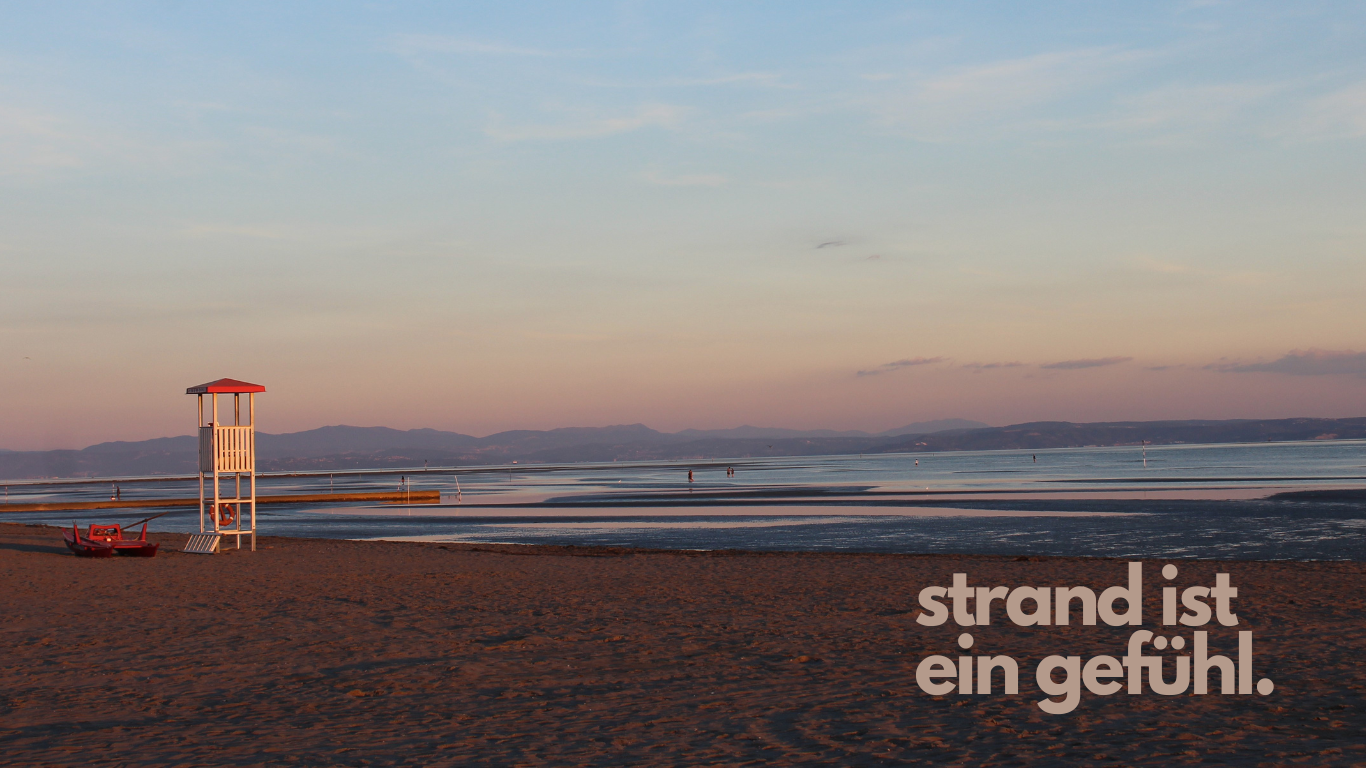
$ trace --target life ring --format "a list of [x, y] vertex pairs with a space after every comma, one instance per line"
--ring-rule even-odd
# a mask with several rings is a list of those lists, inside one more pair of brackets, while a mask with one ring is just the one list
[[218, 508], [217, 519], [217, 523], [219, 527], [226, 527], [234, 524], [237, 519], [237, 513], [235, 509], [231, 504], [225, 503], [221, 503]]

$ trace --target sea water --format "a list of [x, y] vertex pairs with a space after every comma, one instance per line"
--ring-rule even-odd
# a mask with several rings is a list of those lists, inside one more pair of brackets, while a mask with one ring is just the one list
[[[1366, 496], [1349, 490], [1366, 488], [1366, 441], [1318, 441], [1295, 443], [1086, 448], [592, 464], [372, 470], [260, 477], [257, 495], [395, 490], [440, 490], [441, 505], [312, 504], [259, 506], [259, 530], [264, 535], [715, 550], [795, 551], [1350, 560], [1366, 559]], [[90, 500], [109, 496], [116, 481], [123, 499], [197, 496], [197, 481], [130, 478], [106, 483], [9, 485], [10, 501]], [[79, 521], [132, 522], [159, 510], [112, 509], [81, 513], [9, 513], [0, 519], [64, 524]], [[153, 530], [198, 531], [197, 511], [176, 511], [153, 522]]]

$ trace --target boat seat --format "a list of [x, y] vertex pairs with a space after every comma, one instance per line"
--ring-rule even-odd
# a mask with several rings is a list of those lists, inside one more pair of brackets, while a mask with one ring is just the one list
[[123, 539], [121, 527], [118, 525], [96, 525], [92, 524], [89, 528], [87, 538], [97, 541], [118, 540]]

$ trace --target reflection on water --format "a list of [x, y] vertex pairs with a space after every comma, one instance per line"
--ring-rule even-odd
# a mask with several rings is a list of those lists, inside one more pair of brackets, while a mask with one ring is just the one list
[[[769, 528], [802, 525], [845, 525], [883, 521], [889, 517], [998, 517], [1020, 518], [1043, 517], [1103, 517], [1128, 516], [1139, 513], [993, 510], [930, 507], [902, 510], [890, 515], [866, 516], [853, 515], [821, 516], [817, 513], [820, 508], [785, 507], [783, 514], [757, 517], [747, 508], [730, 508], [724, 512], [730, 515], [745, 515], [745, 519], [735, 519], [713, 514], [714, 510], [708, 508], [706, 516], [654, 516], [649, 519], [639, 519], [641, 510], [632, 510], [630, 520], [619, 519], [627, 513], [619, 511], [607, 519], [541, 522], [494, 522], [495, 518], [479, 520], [485, 530], [499, 532], [511, 531], [519, 535], [531, 535], [561, 531], [593, 532], [597, 533], [694, 529], [699, 530], [718, 530], [748, 528]], [[380, 537], [388, 540], [429, 541], [455, 541], [448, 536], [436, 534], [398, 537]]]
[[[1310, 489], [1366, 487], [1366, 441], [1149, 447], [1145, 468], [1140, 447], [728, 460], [712, 462], [463, 468], [457, 471], [363, 473], [261, 478], [260, 495], [395, 490], [404, 475], [413, 490], [441, 489], [444, 505], [406, 507], [354, 504], [261, 506], [259, 514], [263, 535], [515, 542], [708, 549], [850, 551], [1322, 559], [1366, 558], [1366, 503], [1361, 500], [1266, 499], [1273, 493]], [[9, 501], [108, 499], [113, 484], [70, 486], [10, 484]], [[90, 520], [129, 521], [146, 515], [139, 509], [7, 514], [1, 519], [59, 524]], [[120, 480], [123, 499], [193, 497], [198, 492], [195, 481]], [[180, 510], [156, 521], [154, 530], [196, 531], [197, 514]]]
[[709, 519], [722, 519], [728, 516], [754, 516], [761, 513], [767, 519], [785, 515], [801, 516], [840, 515], [835, 519], [846, 520], [873, 510], [880, 516], [925, 517], [1046, 517], [1107, 516], [1129, 514], [1123, 512], [999, 509], [918, 505], [897, 506], [853, 500], [840, 504], [803, 505], [783, 504], [760, 504], [736, 505], [705, 503], [681, 505], [666, 505], [646, 503], [599, 507], [583, 505], [536, 505], [468, 506], [453, 504], [381, 507], [367, 506], [318, 508], [299, 511], [306, 513], [342, 516], [411, 518], [415, 517], [472, 519], [538, 516], [554, 519], [568, 515], [606, 519], [647, 515], [658, 517], [675, 517], [689, 510], [704, 514]]

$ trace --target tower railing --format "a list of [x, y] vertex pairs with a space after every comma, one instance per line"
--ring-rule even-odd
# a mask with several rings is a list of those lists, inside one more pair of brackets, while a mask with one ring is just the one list
[[200, 471], [226, 473], [251, 472], [255, 465], [254, 442], [254, 429], [252, 425], [238, 426], [210, 425], [201, 427], [199, 431], [201, 464]]

